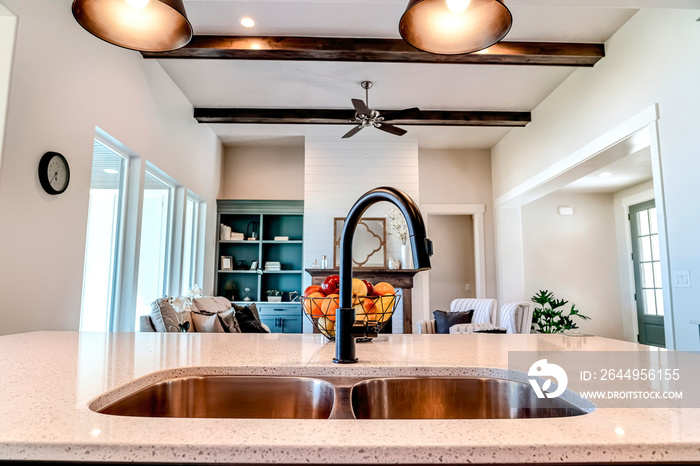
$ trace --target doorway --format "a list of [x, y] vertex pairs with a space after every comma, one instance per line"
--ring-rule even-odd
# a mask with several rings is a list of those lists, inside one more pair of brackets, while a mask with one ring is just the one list
[[429, 307], [430, 311], [437, 310], [449, 311], [451, 301], [458, 298], [476, 298], [475, 279], [473, 217], [469, 215], [430, 215], [428, 219], [431, 239], [440, 249], [440, 253], [434, 255], [429, 273]]
[[652, 200], [629, 207], [629, 213], [635, 288], [635, 297], [638, 327], [638, 343], [661, 347], [665, 347], [664, 306], [659, 237], [656, 203]]
[[[660, 297], [663, 301], [663, 316], [659, 316], [664, 323], [665, 346], [671, 350], [675, 347], [671, 288], [666, 225], [665, 199], [663, 185], [658, 127], [659, 109], [655, 105], [646, 109], [577, 150], [556, 164], [534, 176], [515, 188], [496, 199], [497, 258], [499, 281], [499, 301], [505, 302], [518, 300], [529, 295], [525, 262], [526, 250], [524, 242], [523, 222], [524, 206], [544, 197], [582, 178], [594, 174], [602, 180], [604, 168], [619, 161], [635, 151], [621, 150], [627, 147], [648, 147], [651, 163], [651, 181], [614, 195], [616, 199], [615, 209], [632, 198], [638, 198], [633, 202], [626, 203], [627, 207], [655, 198], [657, 212], [660, 266], [662, 279], [663, 292]], [[622, 310], [625, 340], [634, 341], [637, 333], [636, 311], [630, 300], [629, 312]], [[625, 271], [620, 272], [621, 278], [629, 268], [629, 287], [622, 283], [620, 289], [624, 294], [628, 288], [633, 296], [634, 291], [632, 263], [629, 251], [619, 263], [624, 265]], [[630, 242], [629, 223], [625, 212], [622, 230], [627, 224], [628, 234], [622, 236], [622, 247], [617, 247], [618, 251], [624, 251], [624, 244]], [[651, 191], [651, 196], [638, 199], [642, 194], [640, 190]], [[591, 306], [600, 311], [609, 308], [605, 306]], [[586, 300], [589, 295], [581, 294], [579, 299]], [[588, 290], [596, 290], [595, 286], [587, 286]], [[589, 277], [596, 277], [595, 273], [588, 273]], [[595, 320], [603, 322], [599, 315]]]

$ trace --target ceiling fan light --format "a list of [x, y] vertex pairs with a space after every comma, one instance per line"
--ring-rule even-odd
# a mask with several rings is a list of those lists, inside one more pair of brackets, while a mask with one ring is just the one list
[[186, 13], [183, 0], [73, 0], [72, 11], [77, 22], [91, 34], [114, 45], [133, 50], [148, 52], [162, 52], [174, 50], [185, 46], [192, 38], [193, 30]]
[[409, 0], [407, 8], [400, 21], [399, 31], [404, 40], [417, 49], [436, 54], [463, 54], [475, 52], [490, 47], [504, 38], [512, 27], [512, 15], [506, 6], [499, 0]]

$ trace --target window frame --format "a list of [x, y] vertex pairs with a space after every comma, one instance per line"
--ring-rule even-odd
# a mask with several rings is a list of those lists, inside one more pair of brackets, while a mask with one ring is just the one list
[[[122, 275], [126, 236], [127, 220], [127, 207], [129, 203], [129, 184], [131, 164], [131, 156], [113, 143], [107, 135], [98, 130], [93, 137], [93, 164], [94, 162], [94, 144], [98, 143], [122, 159], [122, 170], [119, 181], [120, 192], [117, 210], [118, 214], [115, 231], [113, 232], [115, 249], [114, 258], [110, 272], [112, 279], [109, 285], [109, 306], [105, 331], [112, 332], [117, 328], [118, 324], [119, 311], [122, 282]], [[89, 217], [86, 227], [86, 241], [85, 246], [81, 295], [80, 328], [82, 332], [83, 319], [85, 308], [84, 300], [87, 257], [87, 246], [89, 222]], [[92, 190], [92, 177], [90, 191]]]

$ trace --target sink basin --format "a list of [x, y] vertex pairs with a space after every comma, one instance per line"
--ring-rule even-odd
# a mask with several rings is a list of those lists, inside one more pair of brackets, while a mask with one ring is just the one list
[[517, 381], [491, 378], [448, 378], [431, 377], [427, 378], [382, 378], [363, 381], [353, 386], [351, 396], [353, 413], [357, 419], [500, 419], [561, 417], [582, 415], [588, 412], [566, 401], [559, 399], [538, 399], [529, 384]]
[[141, 389], [97, 410], [104, 414], [143, 417], [208, 418], [305, 419], [327, 419], [332, 411], [335, 398], [333, 385], [326, 381], [311, 378], [289, 377], [227, 376], [202, 376], [177, 378], [157, 383]]

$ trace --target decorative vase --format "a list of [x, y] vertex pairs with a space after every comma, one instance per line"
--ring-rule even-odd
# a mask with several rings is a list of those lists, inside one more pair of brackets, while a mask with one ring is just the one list
[[409, 269], [413, 268], [411, 262], [412, 262], [409, 256], [408, 249], [408, 245], [404, 243], [401, 247], [401, 257], [400, 261], [402, 270], [403, 269]]
[[282, 297], [280, 296], [268, 296], [268, 302], [280, 302], [282, 301]]

